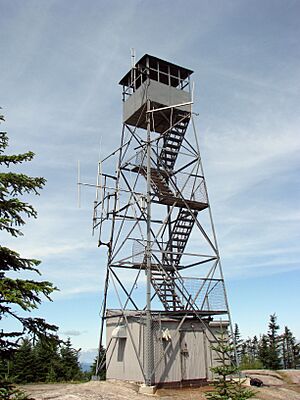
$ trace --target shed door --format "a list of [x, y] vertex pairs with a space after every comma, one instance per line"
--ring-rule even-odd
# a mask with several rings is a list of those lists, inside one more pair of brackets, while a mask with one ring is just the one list
[[181, 370], [182, 380], [203, 379], [207, 378], [206, 373], [206, 360], [207, 358], [205, 352], [206, 351], [204, 337], [203, 332], [199, 331], [186, 331], [181, 333]]

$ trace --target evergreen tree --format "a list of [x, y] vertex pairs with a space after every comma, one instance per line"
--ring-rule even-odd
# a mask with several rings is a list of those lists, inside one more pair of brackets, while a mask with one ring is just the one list
[[289, 332], [287, 332], [287, 327], [285, 327], [285, 331], [283, 335], [282, 336], [282, 359], [283, 367], [284, 369], [288, 369], [288, 336]]
[[238, 364], [242, 363], [241, 362], [243, 349], [242, 351], [242, 349], [243, 341], [241, 337], [240, 331], [237, 323], [234, 327], [233, 338], [233, 343], [235, 346], [237, 358]]
[[96, 369], [97, 369], [98, 360], [98, 356], [99, 356], [99, 363], [98, 367], [100, 370], [98, 373], [100, 380], [105, 380], [106, 378], [106, 352], [105, 348], [101, 345], [99, 354], [95, 357], [93, 364], [91, 365], [90, 372], [90, 378], [93, 376], [97, 375]]
[[105, 380], [106, 378], [106, 350], [101, 344], [99, 355], [99, 366], [98, 364], [99, 371], [98, 373], [101, 380]]
[[280, 356], [279, 346], [280, 338], [278, 334], [279, 326], [277, 323], [277, 319], [276, 314], [271, 314], [270, 317], [268, 335], [268, 344], [269, 344], [268, 348], [267, 363], [266, 362], [267, 368], [275, 370], [280, 368], [281, 367]]
[[82, 372], [80, 368], [78, 358], [78, 354], [79, 352], [72, 348], [70, 338], [68, 338], [66, 344], [62, 347], [60, 352], [61, 356], [62, 379], [67, 381], [74, 380], [78, 380], [82, 378]]
[[0, 359], [0, 381], [1, 379], [2, 378], [9, 373], [9, 361], [7, 359], [1, 358]]
[[0, 391], [0, 399], [3, 400], [34, 400], [33, 398], [29, 397], [26, 393], [21, 390], [17, 389], [12, 383], [6, 380], [1, 384]]
[[294, 339], [294, 343], [292, 347], [293, 363], [291, 368], [298, 369], [300, 368], [300, 343], [296, 343], [295, 338]]
[[[40, 262], [34, 259], [29, 259], [21, 257], [18, 253], [6, 247], [0, 246], [0, 320], [4, 317], [9, 317], [15, 320], [19, 324], [19, 328], [15, 331], [11, 332], [0, 331], [0, 358], [11, 357], [14, 351], [18, 347], [17, 339], [27, 333], [30, 333], [37, 336], [47, 336], [54, 337], [58, 327], [48, 324], [43, 318], [34, 318], [22, 316], [19, 311], [29, 312], [37, 308], [42, 300], [43, 296], [50, 300], [50, 295], [55, 289], [51, 283], [47, 281], [37, 281], [29, 279], [12, 278], [11, 272], [32, 272], [39, 273], [37, 267]], [[37, 214], [33, 206], [20, 199], [21, 196], [31, 194], [38, 195], [45, 183], [45, 179], [41, 177], [31, 177], [24, 174], [9, 171], [3, 172], [3, 168], [9, 168], [32, 160], [35, 154], [30, 151], [22, 154], [12, 155], [3, 154], [8, 146], [8, 138], [6, 132], [0, 132], [0, 166], [2, 169], [0, 172], [0, 230], [5, 232], [14, 237], [22, 236], [21, 228], [25, 223], [25, 219], [31, 217], [36, 218]], [[3, 116], [0, 116], [0, 120], [4, 120]]]
[[268, 342], [268, 338], [266, 335], [262, 335], [260, 340], [259, 343], [258, 353], [258, 357], [264, 368], [268, 368], [269, 347]]
[[247, 345], [246, 341], [243, 341], [241, 345], [241, 363], [243, 359], [248, 356], [248, 352]]
[[98, 356], [96, 356], [90, 368], [90, 372], [91, 376], [96, 375], [96, 371], [97, 365]]
[[20, 346], [14, 355], [12, 364], [12, 368], [10, 373], [16, 383], [25, 383], [34, 382], [35, 378], [35, 372], [34, 368], [35, 364], [35, 359], [34, 354], [30, 340], [28, 338], [24, 338]]
[[259, 343], [256, 335], [255, 337], [254, 335], [253, 339], [248, 338], [247, 341], [244, 342], [242, 346], [242, 358], [241, 363], [240, 365], [241, 369], [261, 369], [263, 366], [259, 358]]
[[243, 387], [243, 381], [234, 379], [233, 380], [232, 375], [237, 374], [239, 370], [237, 366], [232, 364], [231, 355], [234, 350], [233, 344], [227, 339], [223, 330], [220, 333], [219, 341], [217, 345], [211, 346], [212, 350], [216, 352], [218, 356], [215, 360], [219, 364], [211, 369], [212, 372], [217, 375], [217, 379], [214, 382], [214, 390], [205, 394], [206, 398], [210, 400], [245, 400], [254, 396], [254, 391], [248, 388]]
[[58, 344], [56, 340], [50, 341], [41, 339], [36, 343], [34, 347], [35, 365], [35, 382], [53, 382], [57, 381], [62, 374], [61, 362], [58, 348]]
[[299, 344], [296, 343], [296, 340], [289, 328], [285, 326], [284, 334], [282, 336], [282, 352], [283, 364], [285, 369], [296, 369], [299, 364]]
[[257, 360], [258, 356], [258, 354], [259, 348], [258, 350], [259, 345], [257, 336], [255, 335], [252, 340], [251, 343], [251, 355], [253, 359], [253, 360]]

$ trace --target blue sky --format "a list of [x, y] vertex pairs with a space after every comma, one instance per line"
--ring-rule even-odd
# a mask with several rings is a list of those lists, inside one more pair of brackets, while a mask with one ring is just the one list
[[238, 323], [244, 337], [265, 331], [269, 314], [276, 312], [281, 326], [287, 325], [300, 338], [299, 307], [299, 210], [300, 92], [299, 1], [282, 1], [132, 1], [0, 0], [1, 9], [0, 20], [0, 104], [6, 117], [5, 129], [9, 133], [12, 152], [32, 150], [36, 153], [35, 161], [23, 168], [26, 173], [46, 177], [48, 182], [40, 197], [32, 199], [39, 213], [38, 219], [27, 224], [24, 238], [15, 240], [4, 236], [1, 241], [29, 257], [36, 257], [42, 260], [43, 277], [52, 281], [60, 288], [52, 303], [44, 303], [38, 313], [60, 326], [61, 335], [70, 335], [75, 346], [88, 350], [97, 346], [100, 307], [106, 256], [105, 250], [97, 248], [96, 238], [91, 237], [93, 190], [82, 191], [81, 209], [77, 209], [77, 160], [81, 161], [83, 180], [95, 183], [100, 139], [102, 143], [102, 155], [112, 151], [119, 143], [122, 118], [121, 88], [117, 83], [130, 67], [130, 48], [135, 47], [138, 58], [147, 52], [194, 70], [196, 123], [228, 292], [233, 320]]

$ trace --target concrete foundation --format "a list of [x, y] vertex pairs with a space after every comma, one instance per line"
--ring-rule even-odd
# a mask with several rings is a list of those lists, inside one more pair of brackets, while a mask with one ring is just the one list
[[157, 387], [158, 386], [147, 386], [143, 384], [141, 385], [140, 385], [139, 389], [139, 393], [141, 394], [150, 395], [154, 395], [156, 393]]

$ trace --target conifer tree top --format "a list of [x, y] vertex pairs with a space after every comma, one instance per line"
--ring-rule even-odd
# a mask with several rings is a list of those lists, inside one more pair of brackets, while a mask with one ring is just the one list
[[[29, 271], [39, 273], [37, 267], [40, 262], [39, 260], [23, 258], [18, 253], [7, 247], [0, 246], [0, 320], [5, 317], [10, 317], [19, 323], [19, 329], [12, 332], [0, 331], [0, 356], [10, 357], [18, 345], [18, 339], [27, 332], [35, 336], [40, 336], [56, 338], [57, 327], [47, 323], [43, 318], [22, 317], [21, 312], [29, 312], [39, 307], [43, 297], [50, 299], [51, 293], [56, 289], [50, 281], [38, 281], [30, 279], [12, 278], [11, 271], [20, 273]], [[20, 173], [10, 171], [11, 166], [29, 162], [33, 159], [34, 153], [30, 151], [20, 154], [5, 154], [8, 144], [8, 137], [6, 132], [0, 132], [0, 230], [15, 237], [22, 235], [21, 227], [26, 223], [26, 219], [31, 217], [36, 218], [37, 213], [33, 206], [22, 199], [23, 194], [38, 195], [46, 181], [43, 177], [33, 177]], [[4, 117], [0, 115], [0, 121], [4, 121]]]

